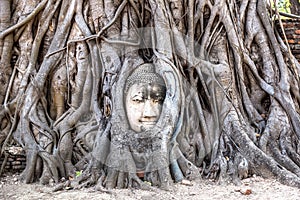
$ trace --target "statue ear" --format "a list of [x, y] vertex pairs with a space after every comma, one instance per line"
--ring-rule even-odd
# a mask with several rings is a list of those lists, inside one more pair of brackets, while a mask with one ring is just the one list
[[166, 87], [166, 95], [163, 106], [161, 116], [157, 124], [159, 128], [160, 127], [162, 127], [166, 131], [168, 126], [170, 129], [170, 133], [167, 134], [173, 134], [174, 130], [177, 126], [177, 123], [179, 119], [183, 113], [182, 104], [183, 96], [182, 83], [178, 69], [170, 62], [161, 59], [157, 59], [155, 63], [156, 68], [156, 72], [163, 77]]

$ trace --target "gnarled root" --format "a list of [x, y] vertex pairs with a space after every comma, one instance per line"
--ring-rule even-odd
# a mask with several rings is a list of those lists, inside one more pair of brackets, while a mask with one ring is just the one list
[[200, 178], [199, 168], [196, 166], [185, 157], [180, 149], [177, 144], [175, 144], [170, 153], [171, 161], [171, 172], [174, 178], [175, 182], [181, 182], [184, 178], [184, 177], [189, 180], [192, 180]]
[[111, 189], [116, 187], [118, 188], [137, 187], [141, 189], [150, 190], [150, 186], [145, 183], [137, 176], [136, 172], [137, 172], [135, 163], [131, 154], [128, 147], [120, 148], [115, 147], [117, 146], [112, 145], [112, 149], [109, 155], [108, 156], [106, 164], [108, 167], [107, 176], [103, 184], [106, 188]]
[[146, 172], [145, 181], [150, 182], [152, 185], [157, 186], [164, 190], [169, 190], [172, 183], [173, 182], [171, 176], [169, 168], [168, 159], [164, 153], [159, 151], [153, 153], [148, 161], [148, 165], [146, 167]]

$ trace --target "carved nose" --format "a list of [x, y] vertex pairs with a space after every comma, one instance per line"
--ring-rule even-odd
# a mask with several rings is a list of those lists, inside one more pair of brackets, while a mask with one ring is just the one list
[[148, 118], [156, 117], [156, 114], [155, 109], [151, 102], [151, 100], [146, 100], [145, 103], [143, 113], [143, 117]]

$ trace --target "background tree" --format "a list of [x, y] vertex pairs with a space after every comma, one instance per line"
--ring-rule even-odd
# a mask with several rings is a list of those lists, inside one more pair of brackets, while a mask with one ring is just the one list
[[174, 180], [179, 182], [184, 178], [193, 179], [200, 175], [211, 178], [216, 178], [221, 182], [230, 180], [235, 182], [254, 173], [267, 177], [276, 176], [282, 183], [300, 187], [300, 172], [299, 139], [300, 135], [299, 100], [299, 63], [288, 51], [287, 46], [274, 30], [269, 12], [271, 8], [265, 1], [257, 0], [230, 1], [216, 0], [167, 1], [163, 0], [120, 1], [100, 0], [43, 0], [21, 1], [2, 0], [0, 4], [0, 42], [1, 68], [0, 109], [2, 155], [6, 146], [16, 144], [22, 146], [26, 153], [27, 165], [21, 176], [27, 183], [38, 181], [47, 184], [51, 178], [58, 182], [61, 177], [74, 177], [75, 171], [83, 170], [83, 174], [72, 183], [75, 188], [95, 184], [100, 188], [139, 186], [143, 188], [149, 188], [134, 172], [135, 162], [131, 160], [132, 152], [126, 150], [128, 145], [144, 144], [134, 140], [129, 144], [125, 136], [122, 109], [116, 105], [121, 106], [123, 85], [131, 70], [143, 62], [154, 63], [158, 71], [165, 79], [169, 96], [163, 105], [168, 114], [162, 115], [161, 130], [156, 132], [158, 136], [156, 143], [160, 148], [158, 160], [149, 161], [154, 167], [150, 174], [151, 184], [166, 187]]
[[290, 7], [291, 10], [292, 15], [293, 14], [300, 15], [300, 2], [297, 0], [290, 0], [291, 8]]
[[279, 11], [285, 13], [289, 13], [297, 15], [299, 15], [300, 4], [299, 0], [280, 0], [276, 1], [271, 2], [273, 3], [274, 2], [278, 8]]

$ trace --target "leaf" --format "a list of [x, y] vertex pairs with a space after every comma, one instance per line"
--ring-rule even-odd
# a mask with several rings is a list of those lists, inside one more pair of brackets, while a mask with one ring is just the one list
[[76, 178], [82, 175], [82, 170], [78, 171], [75, 172]]

